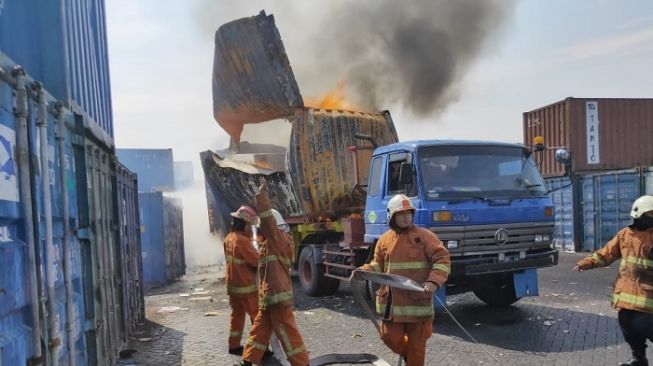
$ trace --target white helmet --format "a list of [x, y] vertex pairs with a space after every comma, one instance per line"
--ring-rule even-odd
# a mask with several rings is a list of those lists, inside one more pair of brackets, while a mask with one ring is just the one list
[[631, 217], [636, 219], [640, 217], [645, 213], [653, 210], [653, 196], [649, 195], [644, 195], [635, 200], [632, 207], [630, 214]]
[[275, 209], [271, 209], [272, 214], [275, 219], [277, 227], [278, 227], [285, 232], [289, 232], [289, 226], [285, 221], [282, 216], [280, 212]]
[[408, 197], [402, 194], [397, 194], [390, 199], [387, 206], [387, 218], [389, 222], [394, 214], [398, 212], [407, 211], [415, 211], [415, 208], [412, 203]]

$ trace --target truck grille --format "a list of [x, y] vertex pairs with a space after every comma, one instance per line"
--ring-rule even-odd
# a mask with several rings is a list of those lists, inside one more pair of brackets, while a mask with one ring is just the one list
[[[452, 255], [463, 253], [467, 255], [499, 253], [497, 252], [532, 250], [545, 248], [549, 248], [553, 231], [553, 222], [531, 222], [529, 223], [466, 226], [444, 227], [431, 227], [430, 230], [434, 232], [446, 246], [447, 240], [458, 240], [458, 249], [449, 249]], [[548, 235], [549, 240], [535, 243], [535, 235]], [[496, 232], [501, 229], [505, 230], [505, 243], [501, 244], [503, 238]]]

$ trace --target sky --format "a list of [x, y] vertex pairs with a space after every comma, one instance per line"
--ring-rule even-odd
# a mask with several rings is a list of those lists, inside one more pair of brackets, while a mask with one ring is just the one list
[[[398, 24], [412, 12], [397, 8], [398, 4], [427, 4], [428, 11], [417, 9], [418, 17], [435, 25], [448, 24], [456, 34], [478, 26], [466, 17], [458, 17], [445, 10], [449, 0], [414, 0], [410, 2], [394, 2], [392, 7], [364, 7], [381, 2], [358, 0], [302, 1], [280, 0], [238, 2], [221, 0], [107, 0], [106, 5], [109, 54], [114, 117], [115, 144], [119, 148], [172, 148], [175, 161], [193, 160], [196, 181], [204, 180], [198, 156], [201, 151], [225, 149], [230, 140], [213, 119], [211, 88], [215, 30], [221, 25], [235, 19], [256, 15], [262, 9], [273, 14], [304, 99], [318, 96], [334, 88], [346, 72], [347, 56], [366, 52], [365, 43], [352, 43], [356, 31], [374, 32]], [[483, 36], [479, 45], [462, 51], [467, 58], [454, 74], [443, 99], [432, 113], [418, 113], [400, 100], [378, 106], [391, 111], [400, 140], [425, 139], [471, 139], [522, 142], [522, 113], [571, 97], [602, 97], [653, 98], [653, 0], [526, 0], [511, 2], [507, 0], [481, 0], [490, 4], [500, 4], [501, 11], [488, 18], [491, 26], [480, 30]], [[207, 233], [206, 206], [202, 183], [198, 183], [194, 190], [183, 193], [185, 222], [195, 226], [185, 228], [185, 232]], [[214, 264], [219, 255], [213, 238], [202, 234], [201, 241], [187, 248], [191, 266]], [[333, 54], [340, 55], [338, 61], [329, 58]], [[421, 37], [427, 48], [430, 39]], [[403, 86], [410, 86], [411, 80], [404, 80]]]
[[[437, 138], [479, 139], [512, 142], [522, 142], [522, 113], [570, 97], [653, 97], [653, 2], [646, 0], [603, 0], [551, 1], [526, 0], [516, 2], [503, 22], [484, 42], [481, 49], [451, 87], [456, 94], [446, 106], [429, 115], [417, 115], [401, 104], [381, 106], [391, 111], [400, 139]], [[167, 0], [111, 0], [106, 3], [116, 146], [135, 148], [173, 148], [174, 159], [194, 161], [196, 179], [202, 180], [198, 155], [203, 150], [225, 148], [229, 139], [213, 119], [211, 89], [214, 32], [222, 24], [238, 18], [256, 15], [261, 9], [273, 14], [304, 98], [311, 97], [334, 88], [338, 80], [310, 79], [323, 72], [313, 65], [321, 52], [339, 47], [337, 39], [329, 44], [319, 44], [324, 30], [316, 26], [323, 9], [315, 2], [282, 0], [237, 2], [214, 0], [171, 1]]]

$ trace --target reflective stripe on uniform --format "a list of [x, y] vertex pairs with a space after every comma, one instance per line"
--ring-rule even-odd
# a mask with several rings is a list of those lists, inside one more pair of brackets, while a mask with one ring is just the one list
[[274, 255], [268, 255], [270, 256], [265, 256], [260, 259], [261, 263], [265, 263], [277, 261], [289, 266], [292, 264], [291, 260], [285, 257], [278, 256]]
[[292, 344], [288, 335], [283, 325], [280, 325], [279, 331], [282, 342], [283, 345], [287, 356], [290, 357], [297, 354], [305, 351], [306, 349], [304, 345], [303, 344], [295, 348], [293, 348]]
[[635, 305], [639, 307], [653, 310], [653, 299], [641, 296], [638, 296], [621, 292], [623, 293], [617, 294], [613, 294], [613, 303], [618, 306], [618, 302], [624, 302]]
[[[425, 317], [434, 316], [434, 311], [432, 306], [400, 306], [392, 305], [392, 316], [406, 316]], [[377, 303], [376, 307], [377, 313], [381, 314], [385, 313], [386, 304], [381, 304]]]
[[602, 257], [600, 256], [595, 252], [591, 257], [594, 261], [596, 261], [599, 266], [605, 266], [606, 264], [606, 263]]
[[291, 300], [292, 300], [293, 296], [292, 291], [286, 291], [288, 292], [283, 292], [273, 295], [259, 297], [259, 305], [262, 305], [267, 306], [276, 304], [284, 301]]
[[265, 351], [266, 351], [268, 347], [267, 346], [257, 342], [255, 342], [253, 337], [249, 337], [248, 340], [247, 344], [248, 346], [252, 346], [257, 349], [264, 352]]
[[227, 263], [242, 264], [246, 262], [242, 259], [236, 258], [232, 256], [226, 256], [226, 261]]
[[388, 269], [391, 270], [401, 270], [422, 269], [429, 268], [429, 266], [427, 262], [419, 261], [421, 262], [390, 262], [388, 265]]
[[227, 285], [227, 293], [244, 294], [256, 292], [258, 288], [257, 285], [243, 286], [233, 286], [229, 285], [228, 287]]
[[273, 214], [271, 209], [258, 214], [258, 215], [260, 218], [264, 218], [270, 216], [274, 215]]
[[633, 256], [626, 256], [622, 258], [621, 267], [625, 266], [627, 264], [632, 264], [644, 267], [653, 267], [653, 260], [651, 260], [644, 258]]
[[232, 337], [242, 337], [242, 331], [230, 331], [230, 332], [229, 336]]
[[435, 270], [439, 270], [447, 273], [448, 275], [450, 272], [450, 266], [445, 264], [442, 264], [436, 263], [432, 265], [432, 269]]

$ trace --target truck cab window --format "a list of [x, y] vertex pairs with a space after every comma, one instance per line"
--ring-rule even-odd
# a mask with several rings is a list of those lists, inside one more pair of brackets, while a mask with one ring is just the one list
[[376, 157], [372, 162], [370, 171], [369, 175], [368, 190], [368, 196], [374, 197], [378, 194], [380, 182], [380, 177], [382, 165], [382, 161], [383, 161], [382, 157]]
[[388, 195], [401, 194], [405, 194], [410, 197], [416, 196], [416, 185], [414, 181], [407, 186], [400, 183], [400, 169], [402, 163], [409, 162], [407, 158], [400, 160], [395, 160], [394, 162], [391, 156], [391, 160], [388, 165], [388, 174], [387, 191]]

